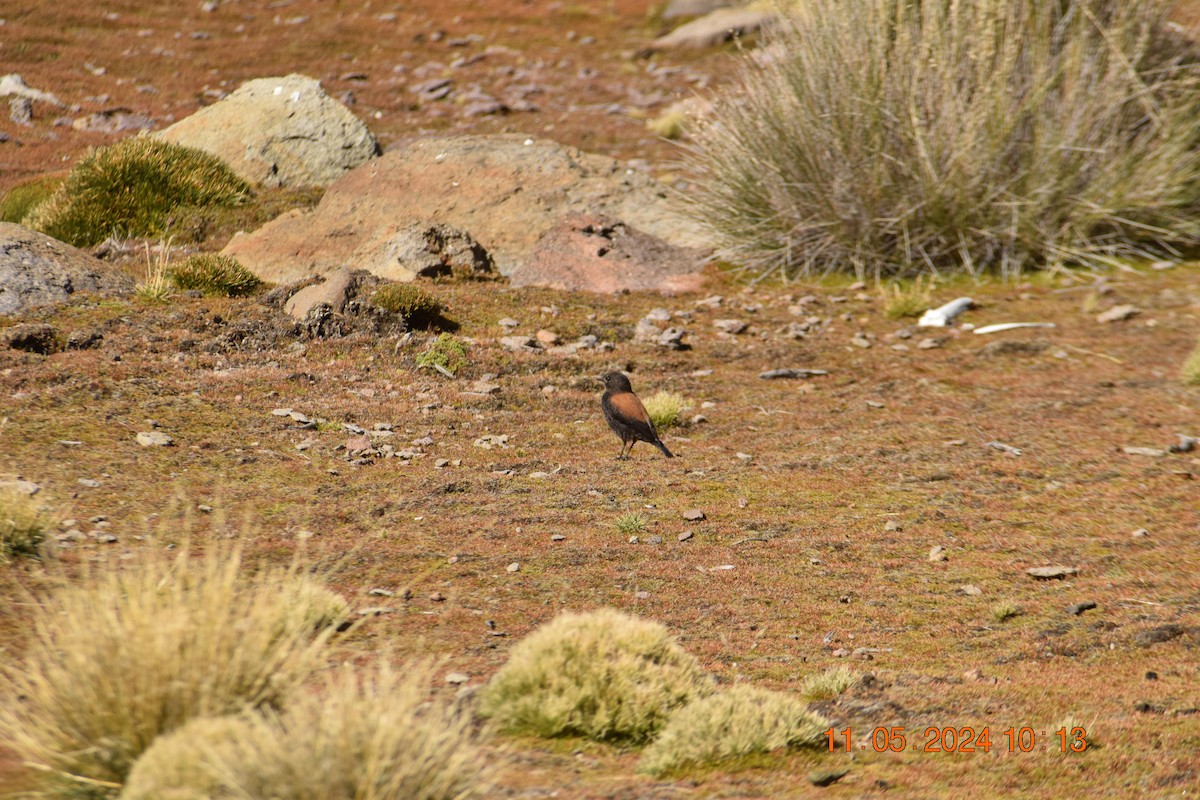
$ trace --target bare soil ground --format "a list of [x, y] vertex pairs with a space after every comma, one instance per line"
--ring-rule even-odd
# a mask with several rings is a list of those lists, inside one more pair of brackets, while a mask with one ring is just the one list
[[[0, 471], [30, 478], [84, 536], [61, 549], [61, 559], [135, 558], [145, 539], [241, 535], [255, 555], [284, 559], [301, 546], [357, 607], [389, 607], [343, 639], [344, 655], [437, 653], [478, 684], [494, 673], [515, 641], [560, 610], [610, 605], [665, 622], [720, 680], [794, 689], [807, 674], [842, 663], [874, 676], [821, 710], [854, 737], [853, 753], [798, 753], [657, 782], [634, 774], [637, 752], [579, 742], [511, 742], [501, 780], [503, 796], [594, 798], [889, 796], [1183, 797], [1200, 783], [1200, 490], [1200, 454], [1128, 455], [1123, 446], [1166, 448], [1178, 433], [1200, 434], [1200, 392], [1180, 386], [1178, 370], [1200, 330], [1200, 270], [1189, 267], [1106, 276], [1110, 292], [1097, 294], [1092, 275], [1037, 275], [1024, 284], [943, 285], [938, 300], [968, 293], [980, 303], [967, 322], [1054, 321], [1059, 327], [998, 334], [914, 331], [883, 316], [881, 294], [840, 284], [745, 287], [714, 273], [704, 294], [675, 298], [572, 295], [473, 282], [434, 284], [470, 344], [468, 367], [454, 381], [414, 365], [430, 334], [305, 340], [277, 312], [254, 301], [177, 298], [166, 305], [87, 299], [32, 315], [64, 330], [100, 329], [102, 347], [43, 356], [0, 350]], [[628, 59], [656, 31], [640, 1], [581, 6], [540, 3], [351, 4], [299, 1], [224, 3], [208, 14], [197, 3], [7, 4], [0, 49], [6, 68], [88, 112], [121, 105], [166, 121], [253, 77], [299, 70], [323, 79], [333, 95], [352, 90], [359, 112], [384, 142], [430, 130], [522, 131], [657, 165], [672, 154], [632, 115], [652, 92], [681, 96], [724, 69], [723, 54]], [[614, 461], [619, 445], [600, 418], [596, 374], [626, 367], [643, 398], [661, 388], [684, 393], [707, 420], [665, 433], [674, 461], [639, 444], [630, 462]], [[538, 111], [468, 119], [456, 103], [418, 103], [406, 88], [422, 64], [478, 55], [491, 46], [510, 48], [451, 71], [458, 85], [500, 95], [531, 82]], [[0, 147], [3, 186], [68, 165], [89, 145], [114, 139], [37, 120]], [[505, 352], [497, 343], [501, 317], [517, 318], [519, 334], [549, 328], [568, 341], [591, 332], [617, 346], [572, 357]], [[25, 561], [0, 570], [0, 640], [13, 658], [25, 632], [24, 588], [41, 582], [41, 567]], [[632, 343], [635, 322], [656, 305], [688, 313], [689, 350], [674, 352]], [[345, 425], [392, 427], [386, 442], [421, 454], [350, 464]], [[990, 728], [991, 752], [927, 752], [928, 729]], [[814, 295], [805, 312], [832, 322], [804, 340], [785, 335], [797, 299]], [[868, 741], [877, 726], [905, 726], [908, 749], [877, 754]], [[1064, 754], [1054, 733], [1068, 718], [1087, 728], [1087, 751]], [[760, 380], [759, 372], [776, 367], [824, 368], [830, 374], [805, 380]], [[134, 435], [155, 425], [175, 439], [173, 448], [139, 448]], [[1118, 302], [1142, 309], [1129, 321], [1101, 324], [1095, 314]], [[1080, 570], [1065, 580], [1035, 581], [1024, 570], [1052, 564]], [[808, 785], [807, 774], [845, 766], [850, 773], [825, 790]], [[614, 526], [628, 512], [648, 520], [636, 544]], [[1005, 730], [1036, 731], [1032, 752], [1011, 751]], [[728, 317], [750, 323], [742, 335], [719, 334], [711, 322]], [[270, 412], [288, 407], [320, 420], [314, 429]], [[499, 394], [471, 394], [472, 383], [490, 373]], [[15, 786], [15, 765], [0, 759], [0, 786]], [[477, 447], [484, 434], [508, 435], [507, 447]], [[725, 296], [719, 309], [695, 305], [707, 293]], [[1021, 614], [999, 622], [994, 610], [1011, 602]], [[946, 337], [934, 350], [916, 346], [926, 335]], [[1086, 600], [1098, 607], [1073, 616], [1066, 607]], [[1022, 450], [1017, 456], [986, 446], [994, 440]], [[872, 347], [850, 344], [861, 331]]]

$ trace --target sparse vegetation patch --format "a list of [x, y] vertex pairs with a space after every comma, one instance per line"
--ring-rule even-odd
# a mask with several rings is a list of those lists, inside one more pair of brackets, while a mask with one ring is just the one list
[[681, 423], [683, 414], [688, 408], [690, 404], [682, 394], [665, 391], [659, 391], [645, 399], [645, 407], [650, 418], [656, 429], [661, 431]]
[[205, 253], [192, 255], [180, 263], [172, 266], [166, 271], [166, 275], [174, 286], [181, 290], [197, 290], [209, 296], [239, 297], [251, 295], [263, 285], [262, 281], [233, 257], [218, 254]]
[[4, 563], [16, 556], [36, 555], [44, 539], [50, 522], [47, 516], [41, 509], [39, 503], [30, 496], [13, 488], [0, 488], [0, 563]]

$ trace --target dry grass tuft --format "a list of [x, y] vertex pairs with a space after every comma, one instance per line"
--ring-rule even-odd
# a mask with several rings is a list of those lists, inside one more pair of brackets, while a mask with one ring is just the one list
[[924, 281], [919, 277], [911, 282], [897, 282], [892, 284], [889, 291], [884, 291], [884, 314], [888, 319], [895, 320], [920, 317], [932, 304], [933, 281]]
[[13, 488], [0, 488], [0, 563], [6, 563], [16, 556], [37, 555], [52, 521], [41, 509], [39, 504], [30, 495]]
[[846, 667], [838, 666], [809, 676], [803, 680], [800, 690], [800, 694], [806, 701], [811, 702], [832, 699], [840, 695], [856, 682], [857, 676], [854, 671]]
[[159, 735], [173, 731], [192, 719], [277, 706], [315, 666], [328, 633], [314, 634], [310, 618], [299, 607], [311, 593], [296, 569], [251, 572], [243, 567], [239, 550], [213, 550], [201, 556], [185, 550], [172, 559], [157, 551], [148, 551], [144, 561], [126, 570], [116, 563], [93, 569], [45, 598], [32, 619], [32, 642], [20, 661], [0, 667], [0, 736], [39, 776], [38, 796], [64, 798], [111, 796], [121, 786], [134, 762]]
[[166, 303], [174, 294], [174, 288], [168, 273], [168, 266], [170, 247], [168, 241], [159, 245], [159, 251], [156, 256], [152, 255], [149, 243], [144, 244], [147, 264], [145, 279], [138, 282], [135, 288], [135, 296], [144, 302], [158, 305]]
[[370, 299], [372, 304], [390, 313], [402, 317], [410, 327], [425, 328], [435, 325], [441, 318], [443, 307], [437, 298], [419, 286], [401, 283], [389, 283], [374, 291]]
[[218, 254], [204, 253], [193, 255], [166, 271], [166, 276], [177, 289], [184, 290], [197, 290], [208, 296], [240, 297], [249, 296], [263, 286], [262, 281], [234, 258]]
[[227, 761], [236, 762], [247, 752], [255, 752], [269, 745], [273, 734], [272, 730], [243, 715], [194, 719], [172, 732], [159, 736], [134, 764], [119, 800], [228, 800], [232, 797], [217, 765]]
[[514, 647], [507, 663], [481, 691], [481, 712], [508, 730], [546, 737], [578, 735], [597, 740], [643, 741], [653, 736], [675, 709], [711, 692], [711, 684], [694, 657], [680, 648], [664, 626], [609, 609], [585, 613], [564, 613], [540, 628]]
[[490, 775], [469, 715], [429, 696], [432, 669], [428, 663], [408, 666], [400, 673], [386, 666], [363, 675], [349, 665], [328, 676], [322, 691], [299, 694], [282, 714], [196, 721], [156, 743], [135, 766], [122, 800], [198, 800], [209, 797], [224, 800], [259, 800], [270, 797], [306, 800], [333, 798], [370, 798], [374, 800], [462, 800], [486, 795]]
[[998, 624], [1021, 615], [1023, 611], [1019, 605], [1010, 601], [1005, 601], [997, 604], [992, 608], [990, 613], [992, 621]]
[[662, 114], [646, 122], [647, 128], [660, 137], [670, 140], [678, 140], [682, 138], [685, 132], [688, 121], [688, 117], [685, 111], [675, 108], [665, 110]]
[[54, 194], [63, 181], [59, 175], [39, 178], [18, 184], [8, 191], [0, 201], [0, 222], [20, 223], [38, 206]]
[[740, 685], [689, 704], [673, 716], [655, 741], [647, 748], [638, 765], [638, 771], [654, 775], [663, 775], [690, 765], [705, 766], [740, 757], [791, 747], [811, 746], [820, 743], [830, 722], [820, 715], [808, 710], [802, 700], [787, 694]]
[[1200, 339], [1197, 344], [1182, 366], [1181, 371], [1181, 378], [1184, 384], [1190, 386], [1200, 386]]
[[976, 4], [897, 2], [891, 0], [808, 0], [804, 17], [778, 26], [766, 45], [747, 57], [739, 79], [707, 120], [694, 130], [689, 169], [698, 177], [689, 198], [695, 218], [710, 228], [722, 259], [756, 274], [810, 275], [836, 271], [875, 276], [995, 271], [1007, 275], [1053, 263], [1107, 264], [1114, 259], [1191, 248], [1200, 242], [1200, 110], [1195, 48], [1167, 26], [1171, 1], [1121, 2], [1114, 0], [984, 0]]
[[651, 420], [657, 430], [663, 430], [679, 424], [683, 415], [690, 405], [686, 398], [681, 394], [661, 390], [647, 398], [644, 405]]

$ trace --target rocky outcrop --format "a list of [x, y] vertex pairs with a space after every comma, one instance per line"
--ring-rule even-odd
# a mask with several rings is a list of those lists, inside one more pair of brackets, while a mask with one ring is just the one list
[[[490, 257], [501, 274], [514, 275], [529, 262], [534, 246], [570, 212], [598, 215], [661, 240], [666, 253], [672, 248], [704, 248], [706, 243], [698, 224], [683, 216], [668, 199], [666, 188], [650, 177], [603, 156], [589, 154], [548, 141], [536, 141], [515, 136], [464, 136], [412, 140], [346, 174], [329, 188], [314, 211], [288, 213], [253, 233], [236, 236], [224, 251], [266, 280], [285, 283], [313, 274], [326, 274], [342, 267], [362, 267], [391, 280], [412, 280], [415, 272], [394, 257], [416, 225], [440, 224], [468, 234]], [[686, 254], [698, 268], [697, 252]]]
[[121, 294], [133, 291], [134, 280], [94, 257], [56, 239], [12, 223], [0, 222], [0, 314], [15, 314], [33, 306], [62, 302], [76, 292], [82, 291]]
[[295, 74], [284, 77], [266, 78], [249, 81], [228, 96], [158, 133], [165, 140], [211, 152], [225, 161], [238, 174], [252, 184], [268, 186], [322, 186], [330, 184], [350, 170], [378, 154], [378, 144], [366, 126], [343, 105], [328, 96], [315, 79]]

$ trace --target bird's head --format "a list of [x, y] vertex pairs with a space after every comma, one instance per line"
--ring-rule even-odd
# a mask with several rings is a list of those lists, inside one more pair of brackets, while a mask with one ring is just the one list
[[617, 371], [610, 371], [601, 376], [601, 380], [604, 384], [606, 390], [611, 392], [632, 391], [631, 385], [629, 379], [624, 373]]

